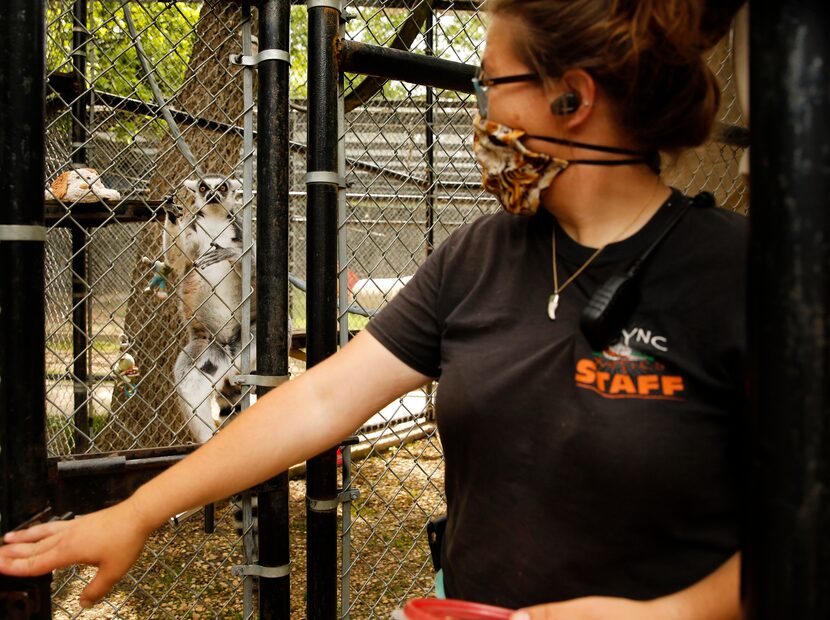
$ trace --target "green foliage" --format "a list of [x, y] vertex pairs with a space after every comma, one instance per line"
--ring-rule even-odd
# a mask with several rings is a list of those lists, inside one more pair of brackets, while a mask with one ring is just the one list
[[[102, 0], [91, 3], [87, 27], [90, 34], [88, 53], [87, 76], [96, 89], [128, 97], [135, 97], [152, 101], [152, 94], [127, 27], [121, 2]], [[201, 8], [201, 3], [181, 3], [150, 2], [146, 3], [129, 3], [138, 36], [154, 72], [157, 83], [165, 97], [170, 97], [181, 87], [195, 40], [195, 27]], [[71, 3], [50, 4], [47, 11], [48, 26], [47, 59], [49, 72], [71, 72], [72, 36]]]
[[305, 6], [291, 6], [290, 48], [291, 67], [289, 72], [290, 86], [290, 99], [295, 100], [302, 100], [307, 99], [308, 38], [308, 25], [307, 10]]
[[[87, 28], [90, 35], [87, 51], [87, 80], [96, 90], [147, 101], [154, 102], [153, 94], [128, 30], [121, 2], [109, 0], [90, 1]], [[163, 96], [168, 99], [178, 91], [183, 83], [195, 40], [195, 27], [201, 8], [201, 3], [182, 3], [149, 2], [129, 4], [138, 36]], [[72, 73], [72, 2], [50, 3], [47, 9], [47, 72]], [[164, 131], [163, 123], [156, 119], [142, 119], [123, 115], [112, 131], [116, 138], [126, 142], [147, 129], [156, 132]]]
[[[201, 2], [134, 2], [129, 4], [139, 37], [163, 96], [170, 99], [181, 87], [185, 78], [196, 38], [196, 24], [203, 6]], [[126, 25], [123, 6], [121, 0], [92, 0], [89, 4], [90, 10], [88, 28], [90, 35], [87, 72], [88, 79], [98, 90], [152, 102], [154, 98]], [[484, 36], [484, 25], [476, 14], [460, 11], [448, 11], [434, 18], [434, 53], [439, 57], [462, 62], [477, 62], [480, 46]], [[376, 45], [389, 45], [410, 14], [409, 9], [352, 5], [348, 7], [347, 38]], [[72, 71], [72, 1], [52, 0], [47, 5], [47, 71], [68, 73]], [[291, 6], [290, 50], [291, 54], [290, 95], [294, 100], [307, 98], [308, 37], [308, 20], [306, 6]], [[382, 95], [387, 101], [425, 97], [425, 88], [390, 80], [385, 84]], [[116, 130], [125, 139], [145, 129], [147, 123], [161, 123], [150, 119], [124, 121]], [[427, 53], [424, 34], [418, 34], [409, 49], [417, 53]], [[345, 80], [347, 91], [359, 84], [363, 77], [347, 73]], [[458, 93], [438, 93], [443, 99], [458, 99]], [[163, 132], [164, 126], [160, 124], [154, 130]]]

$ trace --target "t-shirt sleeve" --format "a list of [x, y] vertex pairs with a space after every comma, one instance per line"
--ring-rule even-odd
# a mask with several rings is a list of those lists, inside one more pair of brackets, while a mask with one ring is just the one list
[[398, 295], [393, 298], [368, 324], [366, 328], [382, 345], [408, 366], [425, 375], [436, 378], [440, 376], [441, 338], [444, 320], [439, 311], [445, 249], [449, 242], [445, 242], [430, 256]]

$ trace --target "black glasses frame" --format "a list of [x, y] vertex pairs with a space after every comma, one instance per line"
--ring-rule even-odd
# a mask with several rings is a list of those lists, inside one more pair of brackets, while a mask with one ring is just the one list
[[480, 115], [482, 119], [487, 117], [488, 107], [487, 91], [489, 87], [501, 84], [536, 81], [540, 79], [538, 73], [527, 73], [493, 78], [487, 78], [477, 77], [472, 79], [473, 86]]

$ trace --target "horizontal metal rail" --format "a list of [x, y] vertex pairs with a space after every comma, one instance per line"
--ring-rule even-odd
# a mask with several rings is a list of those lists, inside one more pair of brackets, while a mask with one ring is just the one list
[[[47, 459], [48, 479], [48, 495], [53, 514], [69, 513], [84, 514], [113, 505], [127, 498], [140, 486], [195, 451], [199, 445], [188, 445], [135, 450], [68, 457], [56, 457]], [[256, 493], [271, 490], [267, 482], [252, 488]]]
[[472, 79], [476, 76], [477, 66], [395, 49], [352, 41], [342, 41], [340, 48], [340, 64], [343, 71], [375, 76], [415, 83], [427, 86], [473, 94]]

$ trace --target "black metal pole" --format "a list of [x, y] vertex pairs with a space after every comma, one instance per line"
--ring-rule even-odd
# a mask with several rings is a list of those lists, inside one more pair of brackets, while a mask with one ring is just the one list
[[[269, 376], [287, 376], [289, 347], [287, 327], [289, 312], [288, 285], [289, 174], [290, 168], [288, 107], [289, 96], [289, 64], [280, 60], [260, 63], [258, 72], [257, 195], [257, 374]], [[270, 482], [276, 490], [258, 494], [259, 563], [264, 566], [287, 566], [289, 562], [289, 532], [288, 473], [283, 473]], [[290, 0], [261, 0], [258, 10], [259, 50], [289, 50]], [[259, 592], [260, 618], [290, 618], [290, 578], [287, 573], [284, 577], [260, 579]], [[257, 387], [257, 397], [263, 397], [269, 388]]]
[[88, 137], [87, 124], [87, 116], [89, 96], [89, 91], [86, 78], [87, 48], [89, 38], [88, 25], [88, 9], [87, 0], [74, 0], [73, 9], [73, 19], [72, 50], [71, 54], [74, 78], [75, 96], [72, 102], [72, 162], [85, 164], [87, 160], [86, 145]]
[[[45, 179], [44, 158], [45, 102], [44, 47], [44, 3], [27, 0], [7, 0], [0, 14], [0, 39], [4, 45], [4, 53], [0, 57], [0, 107], [3, 117], [0, 123], [0, 166], [4, 173], [0, 179], [0, 194], [4, 199], [0, 212], [0, 316], [4, 326], [0, 331], [0, 518], [0, 532], [6, 532], [27, 521], [47, 507], [47, 474], [45, 436], [45, 404], [44, 219], [43, 190]], [[51, 617], [50, 589], [51, 574], [33, 579], [13, 579], [0, 576], [0, 617], [10, 617], [28, 607], [27, 617], [40, 620]]]
[[341, 43], [339, 56], [342, 70], [357, 73], [401, 80], [422, 85], [468, 93], [473, 93], [472, 81], [478, 67], [457, 62], [385, 47], [346, 40]]
[[[91, 400], [88, 393], [89, 357], [89, 297], [87, 251], [88, 232], [80, 223], [74, 223], [71, 236], [72, 258], [72, 289], [73, 355], [74, 453], [84, 453], [89, 445], [89, 424]], [[88, 139], [87, 127], [89, 92], [86, 81], [87, 47], [89, 36], [87, 25], [88, 13], [87, 0], [75, 0], [73, 7], [72, 61], [76, 96], [72, 103], [72, 163], [80, 168], [87, 164], [86, 144]]]
[[749, 280], [750, 406], [746, 428], [749, 440], [748, 495], [744, 522], [743, 569], [743, 599], [746, 619], [755, 620], [790, 618], [817, 620], [830, 618], [830, 384], [830, 211], [827, 204], [830, 187], [830, 14], [821, 3], [784, 0], [752, 3], [750, 93], [752, 120], [751, 184], [752, 199]]
[[[340, 12], [329, 5], [312, 5], [308, 11], [308, 96], [307, 259], [308, 281], [307, 304], [307, 362], [309, 367], [321, 362], [337, 351], [337, 251], [338, 163], [337, 90], [339, 70], [335, 52], [338, 35]], [[307, 616], [310, 620], [333, 619], [337, 616], [337, 487], [336, 446], [307, 462]]]

